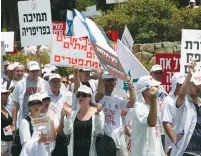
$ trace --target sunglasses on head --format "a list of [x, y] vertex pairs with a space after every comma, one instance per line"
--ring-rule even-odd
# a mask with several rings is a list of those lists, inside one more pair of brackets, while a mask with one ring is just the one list
[[6, 93], [2, 93], [0, 94], [5, 96], [9, 95], [9, 92], [4, 92]]
[[81, 97], [86, 98], [86, 97], [90, 97], [92, 95], [82, 92], [77, 92], [76, 96], [77, 98]]
[[29, 106], [34, 106], [39, 105], [37, 106], [42, 105], [42, 102], [40, 101], [30, 101], [29, 104]]
[[46, 101], [50, 102], [50, 98], [48, 97], [41, 100], [44, 102]]

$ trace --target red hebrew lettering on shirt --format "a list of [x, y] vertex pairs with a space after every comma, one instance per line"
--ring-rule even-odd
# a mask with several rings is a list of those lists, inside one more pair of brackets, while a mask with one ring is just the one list
[[70, 40], [71, 45], [72, 44], [76, 44], [78, 39], [79, 38], [71, 37]]
[[54, 58], [55, 63], [56, 62], [60, 62], [60, 56], [59, 55], [55, 55]]
[[157, 127], [156, 125], [155, 130], [156, 137], [160, 137], [160, 134], [158, 126]]
[[116, 113], [116, 111], [114, 110], [109, 109], [105, 108], [104, 110], [105, 118], [105, 123], [113, 125], [116, 125], [115, 120], [114, 122], [114, 117]]
[[127, 146], [127, 149], [130, 153], [131, 151], [131, 139], [129, 139]]
[[32, 95], [41, 91], [41, 88], [39, 87], [27, 87], [26, 90], [25, 95], [28, 96]]
[[58, 35], [57, 38], [57, 40], [58, 42], [62, 42], [63, 40], [63, 36]]

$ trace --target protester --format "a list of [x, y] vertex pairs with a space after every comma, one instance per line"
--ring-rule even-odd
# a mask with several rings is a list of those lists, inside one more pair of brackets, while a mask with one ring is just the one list
[[[57, 119], [55, 126], [57, 130], [57, 135], [55, 148], [53, 152], [52, 151], [52, 156], [66, 156], [67, 154], [67, 149], [68, 139], [66, 135], [60, 130], [59, 126], [62, 121], [63, 124], [63, 119], [61, 118], [60, 113], [62, 111], [63, 107], [67, 105], [70, 106], [72, 105], [72, 93], [68, 91], [64, 91], [61, 87], [62, 82], [61, 81], [61, 76], [58, 74], [54, 73], [52, 74], [51, 74], [49, 78], [50, 90], [48, 94], [50, 96], [51, 100], [51, 107], [53, 108], [50, 110], [56, 117], [56, 121]], [[54, 112], [56, 109], [56, 115]], [[53, 109], [54, 107], [54, 110], [52, 110]]]
[[17, 130], [15, 129], [19, 127], [19, 124], [23, 118], [27, 117], [29, 111], [28, 106], [28, 100], [30, 95], [43, 91], [47, 90], [49, 87], [45, 81], [45, 80], [39, 77], [40, 68], [38, 62], [32, 61], [31, 60], [28, 64], [28, 77], [18, 82], [14, 90], [13, 100], [14, 104], [12, 118], [13, 116], [13, 122], [12, 127], [14, 132], [15, 131]]
[[176, 126], [176, 132], [175, 130], [176, 138], [172, 148], [171, 155], [172, 156], [178, 156], [182, 155], [185, 156], [200, 155], [201, 151], [201, 102], [199, 98], [201, 94], [201, 72], [198, 71], [194, 72], [195, 70], [195, 66], [196, 66], [195, 62], [191, 62], [189, 66], [189, 71], [186, 79], [181, 87], [176, 101], [176, 105], [178, 109], [177, 111], [177, 115], [179, 119], [179, 123]]
[[10, 63], [8, 61], [4, 61], [6, 62], [3, 62], [4, 68], [3, 66], [3, 71], [1, 71], [1, 78], [3, 79], [3, 83], [4, 82], [8, 80], [7, 73], [8, 72], [7, 69]]
[[[90, 74], [91, 70], [89, 69], [78, 69], [78, 67], [75, 67], [74, 70], [74, 82], [75, 83], [71, 84], [71, 91], [74, 93], [77, 91], [80, 86], [81, 85], [85, 85], [93, 90], [91, 91], [93, 92], [97, 90], [98, 82], [98, 80], [90, 79]], [[79, 109], [79, 105], [77, 101], [77, 99], [75, 95], [76, 94], [73, 94], [73, 101], [72, 110], [74, 110]]]
[[9, 90], [6, 89], [6, 84], [5, 84], [1, 86], [1, 156], [11, 156], [11, 148], [13, 139], [13, 135], [11, 127], [13, 121], [11, 115], [9, 111], [5, 106], [6, 106], [9, 94]]
[[7, 90], [8, 89], [10, 90], [10, 94], [8, 100], [8, 102], [6, 106], [12, 114], [13, 108], [13, 104], [14, 106], [13, 99], [13, 91], [17, 83], [24, 78], [24, 73], [25, 69], [23, 65], [19, 64], [18, 66], [17, 64], [15, 68], [14, 66], [14, 69], [13, 80], [11, 80], [7, 82], [9, 86], [8, 86]]
[[162, 146], [160, 133], [157, 122], [157, 100], [156, 102], [158, 89], [157, 87], [161, 84], [150, 76], [142, 76], [138, 81], [136, 85], [136, 91], [137, 101], [134, 108], [134, 115], [132, 123], [131, 146], [131, 156], [163, 156], [165, 155]]
[[14, 64], [9, 64], [7, 68], [7, 74], [8, 80], [12, 80], [13, 78], [14, 70], [13, 72], [14, 68]]
[[92, 93], [91, 88], [88, 87], [84, 85], [81, 85], [76, 93], [76, 96], [80, 105], [79, 110], [73, 111], [71, 114], [71, 110], [69, 107], [65, 108], [64, 108], [62, 113], [66, 116], [64, 120], [64, 133], [67, 135], [71, 134], [70, 143], [68, 147], [68, 155], [71, 156], [96, 156], [95, 141], [96, 136], [98, 136], [98, 134], [103, 134], [104, 120], [104, 115], [102, 111], [101, 112], [101, 107], [103, 106], [99, 105], [96, 107], [92, 104], [91, 99]]
[[174, 143], [176, 138], [175, 131], [175, 127], [176, 125], [179, 121], [178, 117], [176, 113], [176, 98], [178, 94], [181, 87], [181, 86], [185, 80], [185, 75], [181, 73], [177, 73], [176, 71], [171, 79], [171, 88], [172, 88], [169, 94], [170, 95], [166, 97], [163, 103], [163, 110], [162, 114], [163, 120], [163, 126], [165, 130], [166, 133], [165, 138], [165, 144], [167, 151], [171, 149], [172, 143]]
[[196, 1], [194, 0], [190, 0], [189, 3], [190, 4], [186, 7], [188, 8], [195, 9], [200, 7], [198, 6], [196, 6]]
[[[165, 133], [162, 122], [162, 114], [163, 102], [166, 96], [168, 95], [164, 89], [160, 84], [158, 87], [160, 94], [161, 92], [160, 96], [158, 93], [157, 102], [157, 109], [158, 123], [160, 131], [162, 142], [164, 149], [165, 153], [166, 152], [165, 145]], [[164, 73], [163, 75], [163, 70], [161, 66], [157, 64], [155, 65], [153, 65], [151, 69], [150, 74], [156, 81], [161, 82], [162, 82], [162, 80]]]
[[65, 89], [68, 90], [69, 90], [70, 86], [71, 87], [70, 83], [67, 79], [67, 78], [63, 76], [62, 78], [62, 82], [65, 86]]
[[116, 96], [113, 96], [112, 93], [115, 87], [116, 83], [116, 77], [115, 77], [107, 72], [105, 72], [99, 79], [98, 89], [93, 98], [94, 103], [99, 103], [103, 105], [103, 109], [105, 116], [105, 123], [104, 130], [105, 134], [111, 137], [112, 137], [115, 142], [117, 150], [117, 156], [127, 156], [127, 152], [124, 134], [124, 132], [120, 132], [122, 129], [122, 125], [123, 127], [120, 111], [126, 108], [132, 108], [134, 104], [136, 101], [134, 92], [132, 86], [132, 84], [128, 81], [129, 90], [130, 96], [130, 100], [128, 101], [125, 100]]
[[50, 149], [49, 150], [50, 147], [43, 144], [47, 141], [50, 142], [54, 141], [56, 137], [56, 133], [54, 128], [54, 124], [52, 120], [49, 124], [50, 130], [48, 127], [47, 130], [47, 134], [43, 134], [43, 133], [39, 135], [36, 128], [34, 127], [33, 126], [31, 121], [35, 119], [40, 117], [40, 114], [43, 103], [39, 93], [35, 93], [37, 94], [30, 95], [29, 98], [28, 106], [29, 108], [29, 116], [22, 120], [22, 121], [19, 128], [20, 138], [20, 139], [22, 146], [22, 150], [20, 156], [28, 156], [32, 154], [34, 156], [39, 156], [37, 155], [44, 156], [51, 156]]

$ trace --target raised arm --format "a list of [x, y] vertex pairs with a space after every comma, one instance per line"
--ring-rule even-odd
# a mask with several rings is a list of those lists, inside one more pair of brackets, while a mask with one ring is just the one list
[[129, 77], [127, 84], [128, 82], [129, 91], [130, 97], [129, 95], [130, 100], [128, 101], [127, 108], [133, 108], [133, 104], [134, 105], [136, 101], [136, 97], [132, 83]]
[[95, 101], [98, 102], [105, 96], [105, 86], [103, 81], [102, 76], [100, 76], [98, 84], [98, 87], [97, 92], [95, 96]]
[[187, 95], [188, 91], [189, 84], [192, 77], [192, 70], [194, 70], [196, 64], [195, 62], [191, 62], [191, 64], [189, 66], [189, 71], [185, 81], [184, 82], [181, 87], [179, 91], [178, 96], [176, 102], [176, 106], [179, 107], [184, 103], [185, 97]]
[[80, 83], [79, 70], [77, 66], [75, 69], [74, 67], [74, 88], [73, 92], [75, 93], [78, 89], [80, 87]]
[[149, 127], [155, 127], [157, 123], [157, 104], [156, 100], [157, 96], [156, 97], [157, 89], [154, 87], [150, 89], [152, 90], [150, 93], [150, 94], [152, 97], [150, 105], [150, 110], [148, 115], [147, 122]]

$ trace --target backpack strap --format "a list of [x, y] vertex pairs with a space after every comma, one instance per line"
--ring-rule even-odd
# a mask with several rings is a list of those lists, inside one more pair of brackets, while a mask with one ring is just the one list
[[27, 120], [29, 124], [30, 132], [31, 136], [32, 136], [34, 129], [33, 131], [33, 127], [31, 123], [31, 119], [28, 115], [25, 119]]

